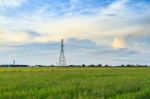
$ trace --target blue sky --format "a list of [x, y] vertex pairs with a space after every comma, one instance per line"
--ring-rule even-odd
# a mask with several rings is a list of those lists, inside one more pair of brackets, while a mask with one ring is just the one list
[[60, 48], [60, 41], [63, 37], [65, 41], [65, 53], [67, 61], [67, 64], [108, 64], [112, 65], [129, 64], [145, 64], [150, 65], [150, 25], [150, 0], [8, 0], [0, 0], [0, 64], [7, 64], [12, 63], [12, 59], [16, 59], [16, 63], [21, 64], [28, 64], [32, 65], [39, 64], [47, 65], [52, 64], [56, 64], [58, 60], [59, 56]]

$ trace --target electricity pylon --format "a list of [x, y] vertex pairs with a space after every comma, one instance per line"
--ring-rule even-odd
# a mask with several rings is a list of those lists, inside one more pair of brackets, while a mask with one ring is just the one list
[[61, 39], [61, 46], [60, 55], [58, 63], [59, 66], [66, 66], [66, 64], [67, 66], [65, 57], [64, 52], [64, 41], [65, 40]]

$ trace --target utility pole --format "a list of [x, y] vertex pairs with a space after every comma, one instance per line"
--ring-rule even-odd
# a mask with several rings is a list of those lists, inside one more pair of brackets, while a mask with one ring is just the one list
[[66, 64], [67, 66], [65, 57], [64, 52], [64, 41], [65, 40], [61, 39], [61, 46], [60, 55], [58, 63], [59, 66], [66, 66]]

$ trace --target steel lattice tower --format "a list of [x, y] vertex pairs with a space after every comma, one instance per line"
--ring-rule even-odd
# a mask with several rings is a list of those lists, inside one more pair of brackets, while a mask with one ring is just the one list
[[13, 61], [13, 65], [15, 65], [15, 58]]
[[64, 52], [64, 41], [65, 40], [61, 39], [61, 48], [60, 55], [58, 63], [59, 66], [66, 66], [66, 64], [67, 66], [65, 57]]

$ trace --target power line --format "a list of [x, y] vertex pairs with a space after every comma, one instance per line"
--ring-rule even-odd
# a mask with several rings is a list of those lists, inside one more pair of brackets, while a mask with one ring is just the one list
[[[10, 57], [25, 57], [38, 56], [51, 55], [60, 54], [58, 53], [42, 53], [44, 54], [41, 53], [39, 54], [32, 54], [20, 55], [12, 56], [12, 55], [8, 57]], [[7, 59], [9, 58], [7, 57], [3, 57], [3, 59]]]
[[14, 57], [22, 57], [35, 56], [39, 56], [48, 55], [52, 54], [50, 55], [55, 54], [60, 54], [58, 53], [45, 53], [41, 54], [35, 54], [23, 55], [19, 55]]
[[[5, 47], [19, 47], [17, 48], [26, 47], [30, 47], [28, 46], [32, 47], [34, 47], [38, 46], [36, 47], [40, 46], [39, 47], [43, 46], [52, 45], [50, 46], [57, 45], [57, 47], [59, 43], [29, 43], [31, 44], [26, 44], [18, 45], [20, 44], [16, 45], [6, 45], [4, 44], [0, 45], [0, 46]], [[80, 46], [85, 47], [90, 47], [84, 44], [73, 44], [67, 43], [66, 46], [76, 47]]]
[[0, 46], [3, 47], [28, 47], [31, 46], [29, 47], [33, 46], [31, 47], [35, 46], [39, 46], [42, 47], [40, 46], [53, 45], [59, 45], [57, 43], [53, 44], [54, 43], [49, 44], [51, 43], [47, 44], [49, 43], [31, 43], [29, 44], [25, 44], [19, 45], [21, 44], [16, 45], [18, 44], [14, 45], [10, 45], [6, 44], [8, 45], [2, 44]]
[[[49, 49], [47, 48], [45, 49], [39, 49], [27, 50], [18, 49], [14, 50], [9, 50], [6, 52], [20, 52], [31, 51], [29, 52], [34, 51], [49, 51]], [[50, 49], [55, 50], [57, 48], [52, 48]]]

